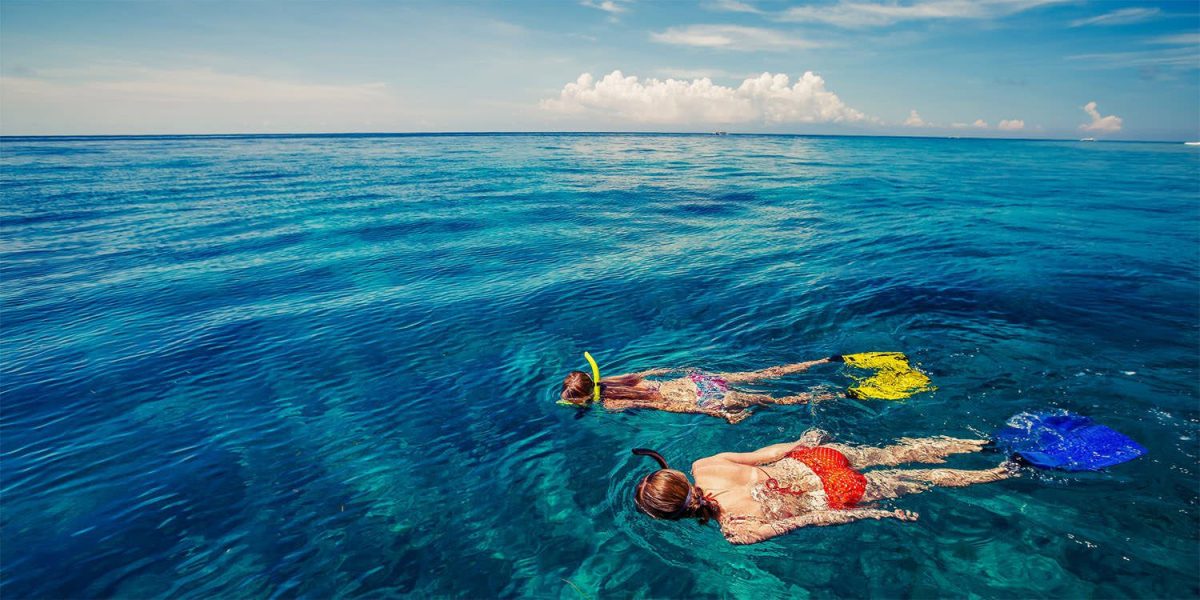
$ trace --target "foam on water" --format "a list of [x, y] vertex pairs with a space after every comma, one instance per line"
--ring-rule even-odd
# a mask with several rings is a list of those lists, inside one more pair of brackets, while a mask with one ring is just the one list
[[[532, 596], [928, 597], [971, 594], [987, 597], [1191, 597], [1200, 594], [1197, 355], [1200, 351], [1200, 155], [1183, 145], [763, 136], [499, 135], [0, 140], [0, 480], [0, 591], [5, 597]], [[814, 425], [844, 442], [880, 444], [901, 436], [990, 432], [1016, 412], [1052, 410], [1087, 414], [1144, 444], [1148, 456], [1099, 474], [1039, 473], [987, 486], [930, 492], [894, 503], [922, 514], [916, 523], [878, 522], [804, 530], [750, 548], [727, 545], [713, 527], [654, 522], [634, 510], [629, 491], [649, 467], [628, 449], [652, 446], [680, 467], [708, 454], [794, 439]], [[743, 370], [828, 355], [881, 349], [904, 351], [939, 389], [899, 402], [844, 401], [767, 409], [734, 428], [709, 417], [657, 413], [576, 415], [554, 404], [560, 379], [591, 350], [606, 374], [668, 365]], [[820, 368], [765, 387], [778, 392], [849, 384], [836, 368]], [[958, 466], [989, 467], [990, 455], [955, 458]]]

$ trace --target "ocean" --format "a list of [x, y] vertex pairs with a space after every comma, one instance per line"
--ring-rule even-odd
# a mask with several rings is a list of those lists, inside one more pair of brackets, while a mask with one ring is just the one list
[[[545, 597], [977, 597], [981, 598], [1196, 597], [1200, 581], [1200, 150], [1181, 144], [745, 135], [483, 134], [0, 139], [0, 593], [6, 598]], [[802, 530], [753, 546], [730, 546], [712, 524], [655, 522], [634, 509], [631, 488], [652, 466], [629, 449], [654, 447], [681, 469], [700, 457], [787, 441], [816, 426], [843, 443], [883, 445], [903, 436], [987, 436], [1017, 412], [1060, 410], [1082, 413], [1133, 437], [1149, 451], [1138, 460], [1095, 473], [1025, 471], [1017, 479], [960, 489], [939, 489], [887, 503], [922, 515], [917, 522], [877, 521]], [[844, 399], [807, 406], [767, 407], [736, 427], [710, 417], [664, 413], [581, 413], [555, 405], [562, 376], [585, 365], [586, 349], [608, 374], [679, 365], [729, 372], [867, 350], [904, 351], [939, 389], [897, 402]], [[838, 366], [824, 366], [765, 386], [772, 394], [847, 387], [849, 379]], [[999, 455], [954, 457], [950, 466], [993, 467]]]

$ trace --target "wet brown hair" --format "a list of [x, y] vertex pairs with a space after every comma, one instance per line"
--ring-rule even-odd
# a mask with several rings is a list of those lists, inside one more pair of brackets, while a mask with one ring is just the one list
[[[601, 394], [601, 399], [644, 401], [655, 400], [661, 398], [657, 390], [641, 388], [636, 386], [643, 378], [637, 375], [625, 375], [616, 377], [602, 378], [600, 382]], [[587, 373], [580, 371], [571, 371], [564, 379], [560, 396], [561, 400], [584, 406], [588, 404], [592, 398], [594, 386], [592, 378]]]
[[653, 457], [662, 468], [646, 476], [635, 488], [634, 500], [639, 510], [657, 519], [678, 520], [685, 518], [697, 518], [701, 524], [707, 523], [709, 519], [718, 518], [720, 514], [720, 507], [714, 498], [698, 486], [692, 485], [684, 473], [669, 468], [665, 460], [655, 451], [644, 449], [634, 449], [633, 454]]

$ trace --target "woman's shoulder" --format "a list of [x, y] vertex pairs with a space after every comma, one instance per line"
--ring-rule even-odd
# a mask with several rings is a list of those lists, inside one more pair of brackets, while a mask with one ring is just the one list
[[713, 455], [696, 460], [692, 465], [692, 473], [698, 475], [702, 472], [713, 473], [719, 473], [726, 476], [735, 473], [740, 473], [748, 468], [744, 465], [738, 464], [724, 458], [720, 455]]
[[706, 490], [726, 490], [723, 494], [727, 502], [745, 494], [746, 486], [754, 482], [754, 469], [716, 457], [707, 457], [694, 462], [691, 469], [693, 477], [697, 485]]
[[721, 487], [744, 485], [751, 483], [758, 479], [758, 475], [761, 470], [759, 467], [735, 462], [721, 454], [717, 454], [699, 459], [692, 464], [692, 471], [695, 476], [700, 477], [709, 476], [720, 479], [723, 484]]

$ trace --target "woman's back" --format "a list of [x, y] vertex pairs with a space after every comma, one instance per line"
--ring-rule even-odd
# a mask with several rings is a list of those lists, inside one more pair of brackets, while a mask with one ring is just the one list
[[753, 466], [737, 463], [714, 456], [696, 462], [692, 467], [696, 484], [712, 494], [721, 506], [721, 520], [723, 529], [730, 518], [747, 517], [772, 520], [797, 516], [804, 513], [823, 510], [827, 503], [820, 478], [808, 467], [794, 458], [784, 457], [768, 464]]

